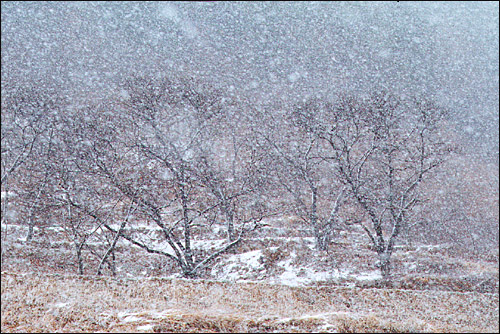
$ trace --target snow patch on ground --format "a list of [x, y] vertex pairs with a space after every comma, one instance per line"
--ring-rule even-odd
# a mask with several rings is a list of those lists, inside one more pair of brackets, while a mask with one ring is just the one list
[[[212, 269], [212, 274], [221, 280], [238, 281], [251, 281], [265, 279], [270, 283], [291, 286], [307, 286], [315, 283], [326, 282], [337, 282], [345, 280], [354, 281], [363, 281], [378, 280], [382, 278], [380, 271], [375, 271], [355, 273], [351, 270], [345, 269], [332, 268], [329, 270], [320, 270], [312, 266], [300, 266], [295, 263], [297, 256], [296, 252], [291, 252], [289, 257], [275, 264], [277, 268], [282, 268], [279, 275], [265, 278], [268, 268], [266, 268], [262, 260], [263, 254], [262, 250], [255, 250], [244, 253], [231, 255]], [[270, 247], [269, 250], [274, 250], [278, 247]]]
[[222, 248], [222, 246], [228, 241], [225, 239], [215, 239], [213, 240], [193, 240], [192, 239], [191, 244], [193, 248], [208, 250], [216, 248]]
[[297, 286], [306, 285], [314, 282], [329, 281], [340, 278], [342, 274], [336, 269], [327, 272], [323, 271], [318, 271], [312, 268], [304, 267], [302, 268], [293, 266], [292, 263], [296, 257], [296, 253], [292, 252], [289, 259], [279, 262], [278, 265], [279, 266], [285, 269], [285, 270], [281, 275], [276, 278], [272, 279], [273, 283], [277, 283], [290, 286]]
[[131, 322], [135, 322], [147, 320], [142, 317], [138, 317], [138, 315], [144, 315], [144, 312], [138, 313], [123, 312], [119, 312], [117, 315], [121, 320], [123, 322], [127, 322], [125, 323]]
[[[154, 322], [154, 319], [160, 319], [165, 318], [173, 314], [179, 314], [179, 311], [171, 309], [166, 309], [161, 312], [154, 310], [148, 310], [140, 312], [119, 312], [117, 315], [120, 320], [125, 323], [144, 322]], [[149, 331], [153, 329], [154, 325], [148, 323], [144, 324], [144, 323], [136, 328], [139, 331]], [[106, 313], [102, 313], [102, 315], [111, 316], [111, 314]]]
[[15, 197], [18, 195], [14, 192], [7, 192], [3, 191], [1, 192], [1, 196], [2, 200], [4, 198], [11, 197], [9, 198]]
[[131, 315], [129, 316], [128, 316], [122, 319], [123, 322], [135, 322], [144, 320], [145, 319], [141, 318], [135, 316]]
[[259, 260], [262, 256], [262, 250], [254, 250], [256, 251], [252, 251], [240, 254], [239, 259], [242, 262], [244, 262], [249, 266], [253, 268], [261, 268], [263, 264], [259, 262]]
[[[60, 314], [61, 310], [62, 309], [66, 308], [71, 307], [72, 302], [57, 302], [55, 303], [46, 305], [48, 306], [47, 313], [57, 316]], [[2, 298], [3, 300], [3, 295]]]
[[356, 275], [352, 275], [356, 280], [360, 281], [377, 280], [382, 278], [382, 276], [380, 272], [378, 271], [374, 271], [372, 272]]
[[154, 325], [150, 324], [145, 325], [139, 326], [136, 329], [139, 331], [151, 331], [153, 329]]
[[[246, 271], [251, 270], [256, 270], [263, 269], [263, 264], [259, 261], [262, 256], [262, 250], [255, 250], [244, 253], [232, 255], [228, 259], [224, 261], [225, 263], [223, 266], [222, 273], [220, 274], [222, 279], [237, 280], [242, 278], [242, 268]], [[215, 273], [214, 271], [218, 269], [218, 266], [215, 266], [212, 272]]]
[[151, 317], [157, 319], [161, 318], [165, 318], [167, 315], [172, 314], [172, 310], [167, 310], [169, 309], [162, 311], [164, 312], [150, 311], [149, 313]]
[[52, 227], [48, 227], [45, 229], [50, 230], [56, 232], [64, 232], [64, 228], [60, 226], [50, 226]]

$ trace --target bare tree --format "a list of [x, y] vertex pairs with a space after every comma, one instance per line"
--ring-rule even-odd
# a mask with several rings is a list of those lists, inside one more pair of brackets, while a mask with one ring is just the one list
[[51, 154], [55, 120], [65, 105], [65, 101], [54, 88], [47, 84], [40, 87], [34, 83], [26, 83], [22, 85], [7, 85], [2, 88], [2, 154], [1, 165], [2, 173], [1, 177], [2, 193], [2, 224], [8, 215], [7, 215], [9, 198], [14, 192], [16, 196], [16, 209], [24, 218], [28, 225], [27, 241], [33, 237], [33, 229], [39, 214], [44, 212], [43, 199], [51, 172], [47, 164], [47, 160]]
[[403, 227], [411, 223], [413, 209], [423, 201], [420, 185], [433, 169], [442, 164], [450, 150], [439, 134], [440, 124], [445, 114], [443, 110], [424, 98], [411, 98], [402, 99], [383, 92], [364, 99], [342, 96], [333, 105], [324, 105], [314, 118], [306, 116], [311, 111], [308, 105], [295, 109], [295, 115], [297, 122], [329, 146], [329, 153], [323, 157], [326, 161], [332, 162], [338, 178], [347, 187], [349, 194], [355, 201], [363, 215], [351, 223], [360, 224], [370, 239], [379, 258], [378, 266], [384, 278], [390, 278], [390, 259]]
[[[324, 154], [324, 145], [314, 132], [309, 131], [298, 123], [293, 114], [288, 117], [283, 117], [266, 120], [267, 126], [259, 130], [263, 142], [262, 146], [268, 148], [266, 151], [274, 162], [272, 172], [280, 186], [291, 199], [290, 204], [292, 212], [300, 218], [307, 226], [312, 228], [317, 250], [327, 250], [335, 231], [340, 228], [339, 211], [344, 201], [344, 189], [334, 176], [327, 163], [322, 157], [322, 151]], [[311, 113], [308, 117], [315, 117]], [[310, 103], [309, 107], [314, 108]], [[312, 113], [316, 112], [311, 109]]]
[[[92, 270], [92, 262], [99, 262], [98, 272], [102, 272], [102, 264], [107, 263], [112, 273], [115, 273], [114, 261], [109, 261], [109, 252], [102, 255], [102, 248], [111, 243], [108, 237], [111, 233], [103, 227], [103, 221], [109, 224], [119, 217], [116, 213], [117, 199], [116, 194], [111, 191], [96, 178], [94, 174], [88, 172], [87, 166], [83, 166], [75, 158], [74, 153], [80, 151], [78, 144], [73, 141], [78, 137], [68, 134], [79, 128], [75, 123], [75, 127], [64, 130], [58, 135], [57, 151], [50, 163], [53, 178], [47, 187], [47, 194], [44, 198], [43, 205], [49, 213], [48, 217], [53, 225], [63, 229], [63, 234], [70, 243], [74, 251], [76, 268], [78, 274], [82, 275]], [[89, 211], [95, 215], [88, 215]], [[114, 251], [114, 245], [110, 252]], [[77, 122], [81, 120], [76, 118]]]
[[[86, 115], [84, 124], [73, 128], [75, 132], [71, 137], [77, 149], [72, 155], [81, 172], [93, 179], [90, 184], [97, 189], [104, 188], [113, 189], [107, 200], [115, 203], [119, 200], [134, 208], [119, 219], [123, 223], [117, 228], [105, 220], [106, 210], [80, 198], [77, 193], [67, 199], [73, 207], [85, 213], [114, 235], [113, 240], [100, 260], [105, 259], [114, 247], [118, 238], [123, 238], [148, 252], [165, 256], [176, 263], [185, 277], [195, 277], [215, 258], [240, 243], [245, 233], [258, 227], [260, 221], [267, 213], [258, 204], [253, 211], [250, 206], [244, 210], [237, 207], [247, 203], [256, 187], [250, 183], [253, 161], [239, 158], [244, 146], [238, 144], [228, 150], [238, 150], [237, 158], [226, 161], [217, 155], [217, 150], [228, 149], [225, 141], [213, 133], [218, 123], [218, 118], [223, 117], [223, 101], [220, 95], [211, 91], [206, 92], [190, 81], [144, 78], [134, 78], [123, 86], [123, 101], [117, 105], [103, 104], [95, 111]], [[228, 241], [218, 249], [210, 251], [193, 247], [193, 238], [209, 230], [216, 221], [216, 211], [223, 212], [228, 223]], [[161, 238], [138, 232], [133, 222], [146, 224], [160, 232]], [[238, 182], [233, 182], [230, 173], [238, 176]]]
[[212, 222], [221, 219], [225, 225], [229, 243], [236, 239], [236, 229], [239, 224], [247, 219], [250, 212], [262, 210], [257, 207], [262, 205], [261, 195], [265, 192], [269, 181], [266, 177], [262, 153], [256, 147], [255, 138], [252, 127], [252, 115], [243, 111], [240, 103], [236, 104], [230, 101], [226, 101], [224, 109], [217, 118], [206, 119], [203, 126], [204, 139], [198, 143], [199, 154], [197, 155], [195, 173], [210, 197], [213, 204], [218, 203], [215, 210], [210, 211]]

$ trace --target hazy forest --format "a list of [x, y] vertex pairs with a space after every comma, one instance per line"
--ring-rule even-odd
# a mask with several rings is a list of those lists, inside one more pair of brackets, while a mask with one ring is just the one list
[[1, 332], [499, 332], [499, 252], [499, 10], [496, 2], [1, 2]]

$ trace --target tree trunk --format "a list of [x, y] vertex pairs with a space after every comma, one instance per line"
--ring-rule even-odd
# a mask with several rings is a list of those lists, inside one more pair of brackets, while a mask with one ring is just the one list
[[183, 273], [183, 277], [189, 279], [194, 279], [198, 278], [198, 275], [197, 274], [192, 272], [193, 271], [184, 271]]
[[83, 275], [84, 273], [84, 269], [83, 260], [81, 254], [82, 256], [83, 241], [80, 245], [76, 244], [77, 248], [76, 253], [77, 253], [78, 271], [79, 275]]
[[233, 222], [234, 218], [232, 209], [230, 205], [231, 204], [225, 203], [223, 206], [223, 210], [225, 214], [226, 218], [227, 232], [228, 238], [228, 242], [232, 242], [236, 240], [234, 232], [234, 224]]
[[193, 256], [191, 248], [191, 222], [189, 218], [188, 209], [188, 202], [186, 194], [182, 185], [181, 187], [181, 192], [180, 196], [182, 208], [182, 213], [183, 217], [182, 217], [184, 228], [184, 249], [183, 253], [185, 261], [186, 269], [184, 272], [184, 276], [189, 276], [194, 266]]
[[379, 263], [378, 265], [380, 269], [382, 277], [384, 281], [390, 281], [391, 279], [391, 264], [390, 260], [391, 254], [390, 252], [384, 251], [385, 252], [379, 253]]
[[327, 250], [331, 240], [331, 236], [329, 231], [320, 229], [318, 225], [318, 223], [316, 223], [315, 227], [315, 231], [316, 247], [318, 250], [325, 251]]
[[329, 235], [327, 231], [321, 228], [320, 224], [320, 220], [317, 213], [317, 188], [312, 186], [311, 187], [311, 206], [310, 221], [313, 226], [314, 235], [316, 242], [316, 249], [322, 251], [327, 250], [329, 245], [330, 239]]
[[108, 266], [111, 272], [113, 277], [117, 276], [116, 275], [115, 255], [115, 253], [113, 250], [111, 253], [111, 259], [108, 259]]
[[32, 240], [34, 232], [33, 223], [30, 218], [30, 220], [28, 224], [28, 233], [26, 238], [26, 242], [30, 242]]
[[[35, 203], [33, 202], [31, 206], [28, 221], [28, 233], [26, 238], [26, 242], [30, 242], [32, 240], [34, 232], [34, 207]], [[38, 194], [37, 197], [38, 199]]]

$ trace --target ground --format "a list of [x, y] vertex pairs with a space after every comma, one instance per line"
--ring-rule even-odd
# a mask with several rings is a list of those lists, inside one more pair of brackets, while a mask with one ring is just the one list
[[[319, 252], [314, 249], [314, 240], [307, 230], [276, 219], [262, 230], [255, 233], [233, 251], [216, 260], [197, 280], [180, 279], [175, 267], [160, 256], [146, 254], [141, 250], [121, 243], [116, 258], [117, 276], [95, 277], [95, 261], [90, 253], [86, 254], [85, 276], [76, 275], [75, 252], [62, 229], [55, 227], [37, 229], [34, 241], [25, 243], [25, 227], [16, 225], [2, 226], [2, 332], [217, 332], [471, 332], [498, 332], [498, 253], [480, 260], [453, 254], [451, 245], [433, 245], [401, 243], [394, 255], [394, 278], [391, 284], [385, 284], [374, 266], [375, 256], [366, 237], [359, 231], [343, 231], [337, 235], [328, 251]], [[214, 249], [225, 241], [221, 233], [211, 233], [208, 238], [193, 241], [194, 248], [207, 250]]]
[[91, 276], [24, 274], [2, 273], [2, 332], [160, 332], [164, 331], [195, 332], [352, 332], [498, 332], [498, 294], [470, 292], [428, 291], [348, 287], [293, 287], [275, 284], [239, 282], [235, 283], [198, 280], [150, 278], [132, 279], [98, 278]]

